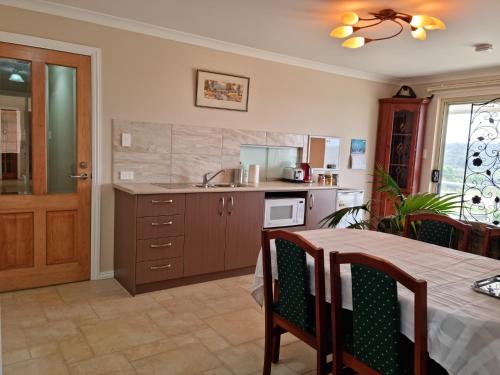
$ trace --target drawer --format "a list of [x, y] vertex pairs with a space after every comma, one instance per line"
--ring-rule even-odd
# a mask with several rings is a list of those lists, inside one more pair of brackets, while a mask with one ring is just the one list
[[183, 277], [183, 257], [178, 258], [141, 262], [136, 264], [136, 284], [143, 284]]
[[156, 216], [182, 214], [184, 213], [185, 205], [185, 194], [162, 194], [160, 195], [141, 195], [138, 197], [137, 208], [137, 217]]
[[183, 252], [184, 236], [177, 236], [175, 237], [164, 237], [155, 239], [139, 240], [137, 242], [137, 262], [161, 259], [174, 258], [183, 256]]
[[148, 239], [166, 237], [175, 236], [184, 234], [184, 215], [172, 215], [170, 216], [146, 217], [137, 219], [137, 239]]

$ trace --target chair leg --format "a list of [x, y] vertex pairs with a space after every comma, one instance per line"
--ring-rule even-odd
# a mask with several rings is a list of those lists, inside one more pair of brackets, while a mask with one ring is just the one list
[[273, 330], [272, 349], [272, 361], [273, 363], [277, 363], [279, 362], [280, 350], [280, 344], [281, 332], [278, 327]]
[[264, 359], [263, 374], [264, 375], [270, 375], [271, 373], [272, 358], [273, 346], [274, 330], [270, 324], [266, 324], [265, 335]]
[[317, 350], [317, 375], [326, 375], [328, 374], [327, 367], [327, 355], [322, 352], [324, 351], [320, 350]]

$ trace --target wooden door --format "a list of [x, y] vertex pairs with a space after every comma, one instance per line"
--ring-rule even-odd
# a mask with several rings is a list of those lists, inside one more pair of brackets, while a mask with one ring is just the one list
[[0, 64], [4, 70], [0, 69], [0, 111], [5, 107], [16, 108], [16, 117], [1, 124], [17, 134], [1, 146], [20, 155], [19, 176], [15, 181], [0, 181], [0, 291], [12, 290], [89, 279], [90, 269], [91, 159], [91, 126], [90, 57], [5, 43], [0, 43]]
[[224, 270], [225, 237], [226, 235], [226, 221], [227, 215], [226, 211], [227, 199], [226, 194], [218, 193], [195, 193], [191, 194], [186, 194], [185, 213], [184, 266], [184, 276], [190, 276], [222, 271]]
[[227, 206], [226, 252], [225, 253], [225, 270], [255, 266], [261, 246], [261, 231], [263, 226], [264, 214], [264, 192], [236, 192], [228, 195]]
[[317, 229], [321, 227], [319, 223], [324, 218], [335, 211], [336, 207], [336, 190], [332, 189], [326, 189], [324, 190], [313, 190], [309, 191], [307, 199], [306, 218], [306, 226], [308, 230]]

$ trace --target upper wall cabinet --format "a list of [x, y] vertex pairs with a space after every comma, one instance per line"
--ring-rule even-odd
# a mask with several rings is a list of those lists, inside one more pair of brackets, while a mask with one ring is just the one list
[[310, 136], [309, 139], [309, 163], [312, 168], [322, 169], [339, 170], [340, 146], [340, 139], [332, 137]]

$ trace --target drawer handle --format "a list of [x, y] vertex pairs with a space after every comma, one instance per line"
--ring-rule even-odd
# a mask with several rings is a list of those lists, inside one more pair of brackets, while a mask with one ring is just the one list
[[173, 224], [173, 221], [168, 221], [170, 222], [160, 222], [162, 223], [154, 222], [150, 224], [153, 226], [169, 225], [171, 225]]
[[173, 203], [173, 200], [171, 199], [169, 200], [151, 200], [151, 203], [155, 204], [162, 203]]
[[169, 247], [173, 246], [172, 245], [171, 241], [170, 243], [158, 244], [152, 244], [151, 243], [150, 248], [156, 248]]
[[154, 271], [155, 270], [159, 270], [172, 268], [170, 267], [173, 265], [169, 264], [165, 264], [167, 265], [155, 266], [150, 266], [150, 270]]

